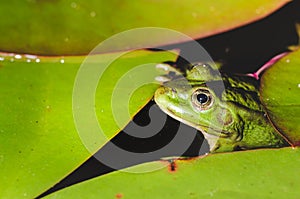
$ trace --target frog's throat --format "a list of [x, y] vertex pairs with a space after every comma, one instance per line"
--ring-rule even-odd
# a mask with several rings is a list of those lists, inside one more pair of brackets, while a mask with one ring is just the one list
[[[176, 120], [177, 120], [189, 126], [191, 126], [200, 131], [208, 142], [210, 150], [211, 151], [214, 149], [217, 142], [219, 138], [223, 138], [230, 137], [230, 133], [229, 133], [211, 128], [212, 127], [201, 126], [185, 120], [176, 115], [170, 110], [169, 109], [162, 106], [159, 106], [162, 111]], [[203, 129], [205, 128], [209, 128], [213, 130], [213, 132], [208, 133]]]

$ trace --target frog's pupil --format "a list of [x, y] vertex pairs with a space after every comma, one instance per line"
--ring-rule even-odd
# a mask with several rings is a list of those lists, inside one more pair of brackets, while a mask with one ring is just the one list
[[199, 104], [203, 104], [207, 102], [208, 100], [208, 96], [206, 94], [202, 93], [201, 93], [197, 95], [197, 100], [201, 103]]

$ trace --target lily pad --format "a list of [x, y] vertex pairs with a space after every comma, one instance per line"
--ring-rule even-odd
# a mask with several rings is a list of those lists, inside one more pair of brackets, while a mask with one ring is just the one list
[[[73, 117], [76, 107], [72, 107], [72, 96], [74, 103], [73, 91], [77, 73], [85, 57], [38, 57], [30, 55], [0, 54], [0, 111], [0, 174], [1, 178], [0, 189], [0, 198], [34, 198], [55, 184], [90, 157], [91, 151], [101, 147], [105, 141], [99, 142], [98, 137], [94, 137], [95, 143], [91, 144], [92, 150], [86, 146], [83, 137], [90, 137], [89, 132], [81, 133], [77, 131]], [[105, 72], [105, 78], [101, 79], [97, 91], [93, 96], [96, 100], [92, 107], [97, 114], [98, 121], [102, 124], [102, 129], [108, 139], [112, 138], [115, 134], [129, 122], [130, 118], [126, 118], [117, 125], [112, 115], [111, 98], [116, 82], [129, 71], [142, 64], [152, 63], [152, 67], [148, 66], [147, 76], [154, 78], [158, 73], [153, 65], [165, 61], [174, 61], [178, 55], [170, 52], [153, 52], [144, 50], [131, 52], [122, 56], [111, 64]], [[158, 85], [151, 84], [143, 86], [143, 92], [138, 90], [132, 94], [132, 98], [129, 104], [130, 117], [152, 98], [153, 93]], [[102, 55], [93, 55], [87, 64], [99, 69], [112, 59], [113, 54], [106, 54]], [[135, 87], [119, 88], [119, 92], [126, 94]], [[96, 136], [101, 136], [100, 131]]]
[[[86, 198], [143, 198], [147, 199], [158, 198], [168, 198], [172, 199], [177, 198], [226, 198], [230, 199], [235, 198], [299, 198], [299, 193], [300, 179], [296, 177], [299, 172], [300, 161], [299, 157], [300, 153], [300, 149], [283, 148], [282, 149], [258, 150], [211, 155], [201, 159], [192, 160], [176, 161], [176, 170], [171, 173], [168, 167], [152, 172], [138, 174], [119, 171], [102, 176], [67, 188], [45, 197], [46, 199], [73, 198], [83, 197]], [[167, 166], [167, 162], [159, 161], [136, 166], [135, 168], [140, 167], [145, 169], [164, 164]]]
[[[0, 36], [0, 41], [1, 51], [9, 52], [22, 53], [54, 55], [87, 54], [99, 43], [117, 33], [135, 28], [150, 27], [169, 28], [186, 34], [194, 38], [198, 38], [207, 36], [222, 32], [244, 25], [262, 18], [276, 10], [288, 2], [290, 0], [262, 0], [242, 1], [229, 0], [225, 1], [198, 0], [180, 1], [166, 0], [162, 1], [134, 0], [117, 1], [95, 0], [86, 1], [82, 0], [61, 0], [51, 1], [29, 0], [25, 1], [15, 0], [0, 2], [0, 18], [4, 19], [1, 24]], [[136, 45], [147, 44], [150, 46], [155, 46], [169, 44], [179, 42], [178, 38], [167, 35], [155, 35], [151, 34], [151, 40], [143, 34], [138, 37], [134, 36], [134, 38], [139, 40], [138, 44], [134, 42], [129, 46], [124, 46], [121, 42], [111, 48], [106, 49], [106, 51], [114, 51], [126, 48], [126, 49], [136, 47]]]
[[274, 125], [280, 132], [283, 136], [287, 138], [292, 145], [296, 146], [300, 146], [300, 122], [300, 82], [299, 78], [300, 50], [296, 50], [286, 56], [276, 63], [266, 71], [263, 75], [261, 82], [261, 99], [267, 110], [269, 117], [272, 121]]

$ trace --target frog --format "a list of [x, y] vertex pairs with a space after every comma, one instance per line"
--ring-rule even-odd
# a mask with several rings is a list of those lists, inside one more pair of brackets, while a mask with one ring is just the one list
[[207, 63], [197, 62], [188, 64], [185, 71], [180, 71], [169, 64], [161, 64], [158, 68], [162, 68], [170, 74], [160, 78], [161, 85], [156, 91], [154, 95], [154, 99], [159, 108], [169, 116], [181, 122], [194, 128], [203, 134], [209, 145], [210, 153], [228, 152], [264, 148], [277, 148], [289, 146], [288, 142], [274, 127], [270, 121], [260, 99], [259, 86], [259, 81], [251, 76], [236, 74], [229, 74], [222, 71], [212, 63]]

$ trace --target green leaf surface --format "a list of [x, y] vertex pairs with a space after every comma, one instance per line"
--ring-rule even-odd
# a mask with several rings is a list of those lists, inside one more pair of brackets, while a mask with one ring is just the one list
[[289, 54], [276, 63], [266, 71], [263, 75], [261, 85], [261, 99], [267, 110], [269, 116], [273, 123], [280, 132], [294, 145], [300, 145], [300, 101], [300, 83], [299, 76], [300, 54], [300, 50], [296, 50], [296, 51]]
[[[142, 198], [146, 199], [161, 198], [179, 199], [186, 198], [218, 198], [222, 199], [247, 198], [269, 199], [280, 198], [286, 198], [295, 199], [299, 197], [300, 178], [297, 177], [299, 173], [300, 163], [300, 149], [283, 148], [281, 149], [257, 150], [210, 155], [201, 159], [180, 161], [175, 161], [177, 169], [173, 172], [170, 172], [167, 167], [152, 172], [136, 174], [119, 171], [102, 176], [67, 188], [52, 194], [46, 197], [47, 199], [72, 198]], [[160, 165], [167, 165], [166, 162], [161, 161], [135, 166], [136, 167], [148, 169]]]
[[[72, 107], [72, 100], [75, 80], [78, 70], [86, 57], [38, 57], [9, 54], [1, 54], [0, 59], [0, 122], [0, 198], [34, 198], [48, 189], [85, 161], [90, 155], [89, 151], [97, 150], [106, 140], [100, 140], [101, 133], [90, 135], [94, 127], [90, 126], [91, 132], [78, 132], [73, 117], [77, 107]], [[95, 103], [91, 108], [97, 114], [97, 118], [107, 139], [111, 138], [130, 121], [125, 116], [117, 126], [112, 114], [111, 96], [117, 81], [131, 70], [142, 64], [153, 63], [159, 63], [165, 61], [173, 61], [178, 57], [174, 53], [168, 52], [135, 51], [125, 54], [111, 64], [104, 74], [104, 78], [99, 78], [100, 83], [92, 98], [95, 98]], [[142, 90], [134, 92], [131, 99], [129, 109], [131, 116], [135, 113], [152, 98], [153, 92], [158, 85], [150, 84], [144, 86]], [[91, 68], [100, 70], [115, 54], [92, 55], [84, 63]], [[151, 78], [158, 74], [153, 64], [151, 66], [147, 65], [147, 75]], [[126, 93], [134, 87], [118, 88], [119, 93]], [[90, 136], [95, 136], [92, 144], [84, 141], [85, 136], [89, 142]], [[84, 92], [78, 97], [85, 98]], [[85, 115], [78, 116], [84, 121]], [[117, 99], [116, 103], [121, 103], [122, 99]], [[141, 79], [141, 77], [133, 77], [133, 79]], [[91, 147], [83, 145], [88, 143]], [[85, 82], [89, 82], [88, 76]]]
[[[244, 25], [262, 18], [271, 13], [289, 1], [290, 0], [261, 0], [243, 1], [229, 0], [223, 1], [213, 0], [198, 0], [180, 1], [168, 0], [160, 1], [138, 0], [123, 0], [125, 1], [113, 0], [109, 1], [103, 0], [58, 0], [54, 1], [42, 0], [30, 0], [24, 1], [18, 0], [0, 1], [0, 18], [4, 19], [1, 24], [0, 35], [0, 50], [6, 52], [24, 53], [53, 55], [80, 54], [87, 54], [97, 45], [104, 40], [117, 33], [135, 28], [146, 27], [156, 27], [167, 28], [182, 32], [194, 38], [198, 38], [207, 36], [222, 32]], [[143, 34], [138, 37], [133, 37], [140, 41], [136, 44], [122, 46], [121, 42], [111, 48], [105, 49], [108, 51], [131, 48], [142, 43], [154, 46], [179, 42], [178, 38], [166, 35], [155, 35], [151, 34], [151, 40]]]

